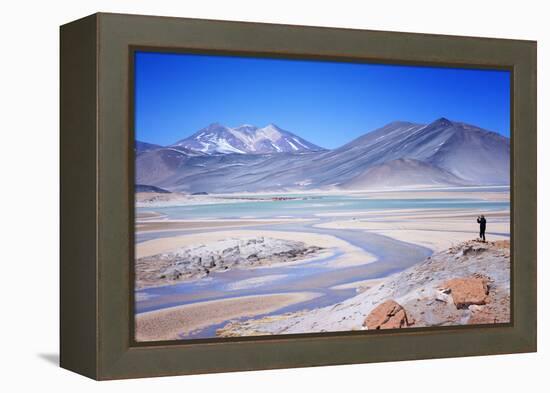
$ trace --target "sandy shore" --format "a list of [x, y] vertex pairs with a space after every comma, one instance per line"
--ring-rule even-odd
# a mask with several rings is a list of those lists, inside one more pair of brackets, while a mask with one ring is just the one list
[[[368, 214], [357, 214], [351, 219], [342, 219], [316, 225], [315, 227], [335, 229], [352, 229], [370, 231], [402, 241], [419, 245], [426, 247], [436, 252], [449, 248], [459, 243], [475, 238], [477, 226], [475, 220], [477, 212], [468, 211], [457, 209], [443, 209], [439, 210], [419, 210], [368, 212]], [[506, 234], [510, 233], [509, 211], [495, 211], [495, 212], [484, 213], [488, 220], [487, 235], [488, 240], [504, 240], [510, 238]]]
[[[500, 201], [509, 200], [509, 187], [505, 186], [475, 186], [471, 187], [440, 187], [426, 187], [387, 189], [344, 190], [338, 189], [313, 189], [309, 190], [297, 189], [287, 189], [280, 195], [289, 194], [298, 194], [313, 197], [321, 195], [328, 195], [332, 196], [345, 195], [350, 195], [358, 197], [366, 197], [390, 199], [419, 198], [440, 198], [447, 199], [464, 198], [481, 199], [493, 201]], [[208, 196], [191, 196], [197, 200], [210, 201], [217, 201], [234, 200], [238, 201], [241, 197], [255, 198], [267, 196], [262, 192], [242, 192], [234, 194], [212, 194]]]
[[440, 189], [399, 190], [390, 191], [386, 190], [374, 191], [358, 191], [350, 192], [351, 195], [385, 199], [422, 199], [426, 198], [443, 199], [482, 199], [488, 201], [509, 201], [509, 193], [498, 190], [503, 188], [495, 187], [488, 187], [489, 190], [493, 188], [495, 191], [485, 191], [482, 192], [474, 190], [470, 191], [466, 190]]
[[136, 341], [157, 341], [178, 339], [179, 335], [187, 333], [232, 319], [244, 317], [251, 317], [272, 312], [284, 307], [309, 300], [319, 296], [316, 292], [303, 292], [295, 293], [251, 296], [210, 301], [196, 303], [143, 313], [136, 316]]
[[[398, 240], [423, 246], [430, 249], [434, 252], [438, 252], [454, 246], [477, 237], [471, 233], [465, 232], [447, 231], [441, 232], [430, 230], [377, 230], [376, 233], [390, 237]], [[509, 239], [509, 236], [493, 234], [486, 234], [487, 240], [491, 241], [504, 240]]]
[[[262, 230], [260, 235], [268, 237], [285, 240], [300, 241], [308, 245], [326, 248], [334, 248], [343, 252], [344, 254], [330, 262], [332, 267], [342, 267], [358, 265], [372, 262], [376, 260], [375, 256], [364, 251], [364, 250], [334, 236], [314, 233], [277, 231]], [[252, 237], [258, 234], [258, 231], [252, 230], [236, 230], [232, 231], [218, 231], [207, 233], [201, 233], [156, 239], [143, 242], [136, 245], [136, 257], [141, 258], [158, 254], [176, 249], [184, 246], [210, 243], [230, 238]]]
[[135, 201], [136, 207], [153, 208], [159, 207], [176, 206], [201, 205], [207, 204], [230, 203], [237, 203], [242, 201], [235, 197], [225, 197], [221, 195], [192, 195], [175, 192], [164, 193], [148, 192], [139, 192], [135, 194]]
[[412, 208], [410, 209], [387, 209], [375, 210], [335, 212], [321, 213], [314, 214], [317, 217], [352, 217], [385, 218], [392, 219], [396, 217], [411, 219], [426, 218], [451, 217], [460, 216], [469, 217], [470, 219], [477, 214], [483, 214], [487, 217], [502, 217], [510, 214], [508, 210], [486, 211], [479, 209], [442, 208]]
[[171, 231], [179, 230], [183, 231], [187, 230], [229, 228], [237, 228], [262, 225], [276, 225], [291, 222], [306, 222], [312, 220], [304, 219], [254, 219], [224, 220], [154, 220], [149, 217], [154, 217], [155, 212], [143, 212], [142, 214], [149, 213], [149, 215], [144, 217], [140, 221], [136, 222], [136, 231], [140, 233]]

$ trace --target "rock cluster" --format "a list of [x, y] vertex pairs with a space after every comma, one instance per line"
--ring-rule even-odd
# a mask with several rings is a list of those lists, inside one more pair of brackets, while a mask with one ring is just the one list
[[504, 323], [510, 323], [510, 241], [501, 241], [482, 243], [475, 241], [467, 241], [435, 254], [416, 265], [379, 281], [355, 296], [337, 304], [312, 310], [307, 310], [271, 317], [241, 321], [236, 321], [225, 329], [220, 331], [220, 335], [285, 334], [336, 331], [347, 331], [363, 329], [384, 329]]
[[372, 289], [370, 299], [378, 295], [382, 302], [368, 314], [363, 326], [370, 328], [385, 328], [383, 323], [376, 327], [380, 317], [392, 306], [399, 305], [386, 323], [394, 327], [411, 326], [396, 316], [406, 315], [407, 321], [414, 320], [417, 327], [471, 324], [506, 323], [510, 321], [510, 262], [509, 241], [481, 243], [473, 240], [455, 246], [445, 251], [433, 255], [420, 264], [389, 279], [381, 286]]
[[228, 239], [207, 244], [183, 247], [174, 251], [138, 259], [136, 263], [136, 280], [137, 286], [142, 288], [146, 286], [169, 284], [184, 279], [204, 277], [215, 271], [223, 271], [235, 267], [244, 268], [282, 262], [289, 262], [316, 256], [323, 248], [312, 245], [307, 245], [303, 242], [263, 237]]

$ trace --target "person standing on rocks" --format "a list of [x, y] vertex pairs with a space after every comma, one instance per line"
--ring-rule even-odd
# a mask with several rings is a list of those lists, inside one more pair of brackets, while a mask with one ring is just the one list
[[477, 217], [477, 223], [479, 223], [480, 227], [479, 237], [484, 243], [486, 240], [485, 236], [486, 226], [486, 220], [484, 216], [485, 215], [482, 215]]

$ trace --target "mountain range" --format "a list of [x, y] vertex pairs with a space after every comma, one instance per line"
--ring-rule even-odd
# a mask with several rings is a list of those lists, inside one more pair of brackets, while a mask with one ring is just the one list
[[198, 151], [209, 154], [229, 154], [233, 153], [242, 154], [263, 154], [289, 152], [323, 151], [324, 149], [311, 143], [288, 131], [283, 130], [271, 123], [265, 127], [261, 128], [246, 124], [235, 128], [230, 128], [217, 123], [214, 123], [190, 136], [175, 143], [171, 147], [183, 147], [191, 150]]
[[171, 191], [220, 193], [265, 191], [272, 192], [317, 189], [363, 189], [428, 186], [507, 185], [509, 181], [510, 140], [502, 135], [468, 124], [441, 118], [429, 124], [421, 124], [397, 121], [365, 134], [334, 150], [326, 150], [272, 124], [262, 128], [247, 125], [231, 128], [215, 123], [176, 143], [164, 147], [136, 142], [136, 183], [160, 187]]

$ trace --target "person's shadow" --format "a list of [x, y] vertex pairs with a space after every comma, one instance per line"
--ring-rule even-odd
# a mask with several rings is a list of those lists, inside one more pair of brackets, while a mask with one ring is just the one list
[[59, 366], [59, 354], [55, 353], [45, 353], [47, 354], [42, 353], [37, 355], [38, 357], [51, 364], [57, 366]]

